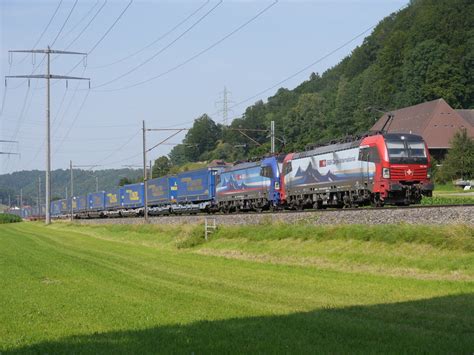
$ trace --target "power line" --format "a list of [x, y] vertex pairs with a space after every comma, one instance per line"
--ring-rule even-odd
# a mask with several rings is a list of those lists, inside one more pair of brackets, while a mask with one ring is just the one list
[[278, 3], [279, 0], [275, 0], [275, 1], [266, 7], [251, 18], [229, 33], [224, 36], [220, 39], [212, 44], [179, 64], [157, 75], [139, 82], [119, 88], [114, 89], [110, 89], [94, 90], [95, 91], [100, 91], [107, 92], [118, 91], [127, 89], [142, 85], [151, 81], [155, 80], [168, 74], [184, 66], [202, 55], [217, 46], [221, 43], [226, 40], [233, 35], [241, 30], [262, 15]]
[[[89, 56], [98, 46], [106, 37], [119, 21], [121, 19], [133, 2], [133, 0], [130, 0], [130, 1], [115, 20], [112, 24], [96, 43], [93, 46], [87, 53]], [[71, 68], [66, 74], [68, 75], [76, 69], [83, 61], [81, 59], [76, 65]]]
[[[78, 91], [78, 89], [80, 85], [78, 82], [65, 109], [58, 122], [58, 124], [56, 127], [55, 132], [58, 132], [63, 123], [67, 113], [71, 107], [75, 97]], [[81, 76], [84, 75], [85, 69], [84, 69], [81, 74]], [[57, 117], [54, 119], [53, 120], [53, 126], [55, 122]]]
[[12, 53], [16, 52], [23, 53], [42, 53], [46, 55], [47, 61], [46, 74], [42, 75], [22, 75], [8, 76], [5, 78], [22, 78], [47, 79], [46, 104], [46, 136], [47, 140], [46, 159], [46, 177], [45, 181], [46, 189], [45, 193], [46, 197], [45, 201], [46, 203], [46, 208], [45, 223], [50, 225], [51, 221], [50, 207], [51, 199], [51, 183], [50, 179], [51, 175], [51, 160], [50, 137], [51, 139], [50, 130], [50, 81], [53, 79], [69, 80], [67, 79], [78, 80], [91, 80], [87, 78], [72, 77], [61, 75], [54, 75], [50, 73], [50, 60], [51, 54], [57, 54], [84, 55], [84, 53], [62, 51], [58, 50], [52, 50], [49, 46], [45, 49], [21, 50], [14, 50], [9, 52]]
[[98, 5], [99, 4], [99, 0], [96, 0], [95, 4], [82, 16], [80, 20], [76, 22], [76, 24], [71, 27], [67, 33], [62, 36], [61, 40], [68, 37], [83, 21], [87, 18]]
[[95, 86], [95, 88], [99, 88], [110, 84], [128, 75], [142, 67], [157, 57], [168, 49], [188, 33], [201, 22], [213, 12], [216, 8], [222, 4], [223, 0], [221, 0], [209, 10], [190, 26], [177, 37], [167, 45], [158, 51], [147, 59], [131, 69], [124, 73], [112, 79], [101, 84]]
[[184, 19], [174, 26], [169, 30], [165, 33], [161, 35], [151, 42], [145, 46], [138, 50], [122, 58], [110, 63], [98, 66], [92, 67], [90, 69], [99, 69], [111, 66], [122, 62], [144, 51], [160, 41], [165, 38], [174, 31], [191, 18], [203, 8], [211, 1], [207, 0]]
[[110, 158], [118, 152], [119, 152], [127, 146], [141, 131], [142, 130], [139, 130], [134, 134], [126, 141], [115, 150], [115, 151], [104, 158], [96, 162], [95, 164], [97, 164], [101, 163]]
[[[23, 164], [22, 167], [25, 168], [27, 167], [37, 159], [39, 155], [46, 143], [46, 137], [44, 137], [42, 143], [39, 148], [36, 149], [36, 152], [32, 159], [26, 164]], [[67, 90], [65, 90], [59, 106], [58, 107], [54, 116], [52, 124], [52, 128], [54, 125], [65, 101], [66, 96], [67, 94]], [[68, 109], [69, 108], [66, 108], [64, 116]], [[21, 138], [24, 139], [26, 138]]]
[[377, 25], [373, 25], [349, 40], [340, 46], [314, 61], [307, 65], [301, 69], [273, 85], [241, 101], [240, 101], [230, 107], [232, 108], [236, 107], [255, 98], [260, 96], [268, 91], [273, 89], [290, 80], [302, 73], [306, 71], [312, 67], [330, 56], [348, 45], [367, 33], [373, 29]]
[[105, 0], [101, 7], [99, 8], [90, 20], [77, 36], [70, 42], [68, 46], [65, 47], [66, 51], [68, 49], [78, 40], [91, 24], [100, 13], [103, 9], [107, 3], [107, 0]]
[[[273, 85], [264, 89], [253, 95], [245, 99], [240, 101], [229, 107], [231, 109], [241, 105], [244, 103], [249, 101], [282, 84], [292, 79], [330, 56], [345, 47], [371, 30], [378, 25], [373, 25], [368, 28], [354, 37], [344, 43], [338, 47], [329, 52], [323, 56], [315, 60], [301, 69]], [[187, 124], [194, 122], [194, 121], [188, 121], [174, 125], [168, 127], [174, 127]], [[219, 112], [220, 111], [215, 111], [211, 116]], [[240, 118], [236, 117], [234, 118]]]
[[[63, 1], [64, 0], [60, 0], [53, 14], [49, 20], [46, 26], [43, 30], [40, 36], [33, 46], [32, 48], [34, 49], [39, 43], [48, 29], [56, 15]], [[28, 56], [29, 55], [25, 55], [25, 57], [19, 62], [20, 64], [24, 62], [24, 61]]]
[[75, 1], [65, 20], [58, 33], [53, 41], [50, 45], [50, 47], [54, 46], [59, 36], [62, 32], [70, 17], [76, 6], [78, 2], [78, 0], [75, 0]]
[[66, 140], [69, 136], [69, 135], [85, 105], [85, 104], [90, 93], [90, 91], [88, 91], [85, 96], [82, 103], [81, 104], [77, 113], [72, 122], [68, 128], [68, 129], [65, 136], [57, 146], [57, 148], [54, 154], [59, 151]]

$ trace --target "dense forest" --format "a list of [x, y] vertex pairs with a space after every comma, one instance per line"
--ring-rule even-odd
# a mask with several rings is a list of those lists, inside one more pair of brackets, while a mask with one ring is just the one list
[[292, 90], [281, 88], [265, 102], [259, 101], [246, 109], [242, 117], [234, 120], [229, 127], [217, 124], [206, 113], [197, 119], [181, 144], [174, 147], [169, 155], [170, 163], [175, 166], [190, 162], [223, 159], [233, 161], [261, 155], [269, 152], [268, 132], [256, 132], [248, 133], [256, 143], [235, 129], [268, 129], [272, 120], [276, 122], [278, 151], [289, 151], [303, 149], [307, 145], [331, 140], [341, 136], [366, 132], [381, 115], [379, 110], [387, 111], [443, 97], [454, 108], [474, 108], [474, 2], [470, 0], [412, 0], [406, 8], [383, 19], [361, 45], [334, 67], [321, 74], [312, 73], [308, 79]]

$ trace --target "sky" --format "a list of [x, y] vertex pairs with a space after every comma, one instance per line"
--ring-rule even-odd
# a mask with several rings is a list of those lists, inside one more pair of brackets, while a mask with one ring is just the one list
[[[307, 1], [243, 0], [239, 1], [215, 0], [150, 1], [128, 0], [0, 0], [0, 76], [13, 75], [44, 74], [46, 70], [44, 56], [19, 53], [9, 54], [8, 50], [43, 49], [50, 44], [52, 49], [88, 53], [87, 57], [79, 55], [51, 55], [51, 74], [90, 78], [90, 89], [87, 80], [54, 80], [51, 86], [52, 169], [67, 169], [72, 159], [74, 165], [97, 165], [94, 169], [117, 168], [125, 166], [140, 166], [142, 159], [142, 120], [146, 122], [147, 128], [188, 128], [194, 119], [207, 112], [216, 122], [223, 122], [220, 100], [225, 86], [229, 92], [230, 117], [239, 117], [250, 104], [273, 95], [279, 87], [293, 88], [308, 78], [312, 72], [322, 73], [346, 56], [370, 34], [370, 29], [385, 17], [406, 5], [407, 0], [320, 0]], [[0, 174], [23, 170], [45, 169], [46, 102], [45, 79], [7, 79], [6, 84], [0, 83], [0, 140], [13, 140], [19, 143], [0, 143], [0, 152], [12, 152], [20, 155], [0, 155]], [[169, 152], [186, 135], [184, 130], [165, 145], [159, 146], [148, 154], [149, 159], [154, 159]], [[166, 138], [171, 132], [148, 132], [148, 148]], [[327, 57], [334, 50], [352, 39], [350, 43]], [[300, 71], [300, 73], [278, 85], [283, 80]]]

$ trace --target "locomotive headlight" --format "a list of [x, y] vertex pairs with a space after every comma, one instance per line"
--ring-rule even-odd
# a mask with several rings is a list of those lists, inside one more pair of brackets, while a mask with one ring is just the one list
[[389, 179], [390, 177], [390, 169], [388, 168], [383, 168], [383, 171], [382, 172], [383, 178]]
[[430, 179], [432, 175], [432, 171], [430, 167], [427, 171], [427, 178]]

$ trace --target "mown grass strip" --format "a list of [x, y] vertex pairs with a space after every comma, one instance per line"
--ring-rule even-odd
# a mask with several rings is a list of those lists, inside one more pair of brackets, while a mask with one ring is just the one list
[[[197, 238], [201, 227], [107, 226], [81, 226], [58, 224], [48, 227], [33, 222], [0, 226], [0, 298], [4, 301], [0, 310], [0, 351], [16, 353], [69, 353], [244, 352], [425, 352], [469, 352], [474, 346], [473, 336], [474, 284], [466, 281], [422, 280], [320, 269], [320, 268], [231, 259], [195, 254], [199, 249], [217, 247], [219, 243], [276, 244], [297, 242], [303, 245], [309, 241], [293, 238], [272, 239], [268, 236], [257, 240], [217, 235], [208, 243], [179, 249], [176, 241]], [[377, 253], [376, 242], [341, 238], [332, 241], [352, 247], [351, 240], [361, 244]], [[435, 243], [432, 251], [446, 254], [469, 253], [461, 247], [448, 247]], [[399, 248], [401, 244], [383, 242], [387, 247]], [[316, 239], [310, 243], [327, 243], [325, 239]]]

